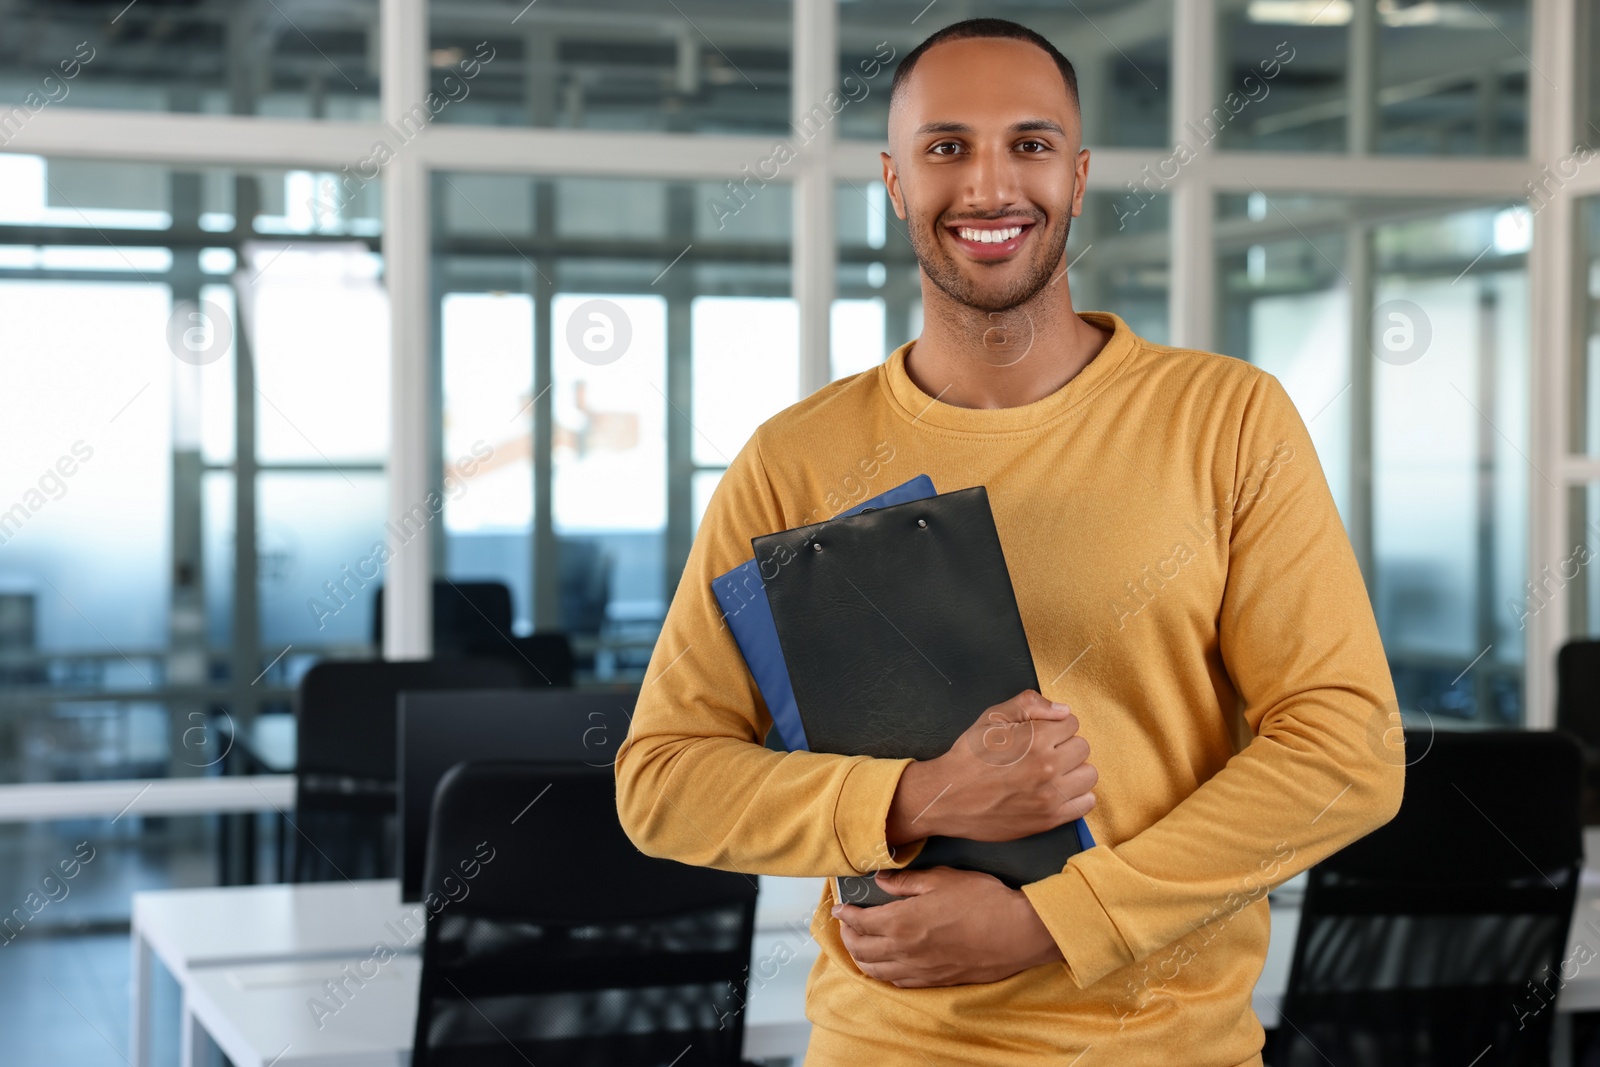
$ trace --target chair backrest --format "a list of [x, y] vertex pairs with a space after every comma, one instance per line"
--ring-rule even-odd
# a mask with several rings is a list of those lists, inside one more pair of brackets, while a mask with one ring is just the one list
[[1556, 728], [1574, 733], [1590, 749], [1600, 749], [1600, 640], [1577, 640], [1566, 643], [1557, 655], [1557, 693]]
[[1410, 734], [1404, 800], [1395, 819], [1310, 870], [1279, 1031], [1268, 1061], [1277, 1067], [1327, 1062], [1460, 1066], [1493, 1046], [1495, 1064], [1549, 1063], [1554, 994], [1559, 988], [1583, 852], [1579, 807], [1581, 752], [1570, 736], [1550, 731], [1495, 731]]
[[757, 885], [755, 877], [644, 856], [630, 843], [617, 818], [612, 768], [550, 763], [464, 762], [448, 771], [436, 791], [428, 844], [424, 900], [426, 931], [412, 1063], [418, 1067], [494, 1067], [532, 1063], [617, 1067], [731, 1067], [741, 1061], [745, 982], [752, 946]]
[[291, 878], [294, 882], [393, 877], [397, 869], [397, 705], [399, 693], [412, 690], [514, 688], [538, 684], [525, 666], [504, 659], [448, 659], [420, 661], [324, 661], [310, 668], [296, 690], [296, 793]]
[[574, 684], [575, 657], [570, 638], [564, 632], [537, 632], [526, 636], [497, 637], [472, 642], [466, 645], [462, 653], [468, 657], [489, 658], [502, 658], [519, 661], [533, 671], [542, 687], [569, 688]]
[[[435, 659], [469, 654], [469, 647], [510, 638], [513, 626], [513, 603], [510, 589], [505, 583], [496, 581], [457, 581], [449, 579], [435, 579], [432, 589], [432, 646]], [[374, 645], [381, 650], [384, 634], [384, 588], [380, 584], [375, 593], [372, 632]]]
[[308, 669], [297, 688], [295, 702], [297, 721], [297, 774], [301, 777], [324, 776], [393, 783], [396, 776], [396, 702], [399, 692], [450, 689], [514, 689], [540, 684], [526, 667], [501, 658], [396, 661], [376, 660], [361, 661], [325, 660]]
[[612, 571], [614, 560], [611, 552], [598, 540], [578, 539], [564, 539], [560, 544], [558, 554], [558, 591], [563, 629], [572, 633], [593, 634], [600, 632], [606, 618], [611, 595]]
[[639, 691], [637, 686], [583, 691], [539, 686], [516, 690], [432, 691], [401, 694], [398, 704], [398, 767], [401, 900], [421, 900], [430, 813], [437, 785], [450, 767], [467, 760], [505, 760], [577, 763], [593, 767], [610, 767], [627, 732]]

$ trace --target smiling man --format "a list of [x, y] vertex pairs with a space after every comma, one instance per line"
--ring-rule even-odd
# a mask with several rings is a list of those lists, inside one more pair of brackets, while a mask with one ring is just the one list
[[[1266, 891], [1391, 818], [1401, 801], [1404, 757], [1393, 730], [1394, 693], [1361, 576], [1304, 425], [1278, 381], [1236, 358], [1149, 343], [1111, 311], [1074, 312], [1065, 271], [1068, 224], [1082, 210], [1088, 173], [1072, 65], [1041, 37], [1010, 22], [980, 18], [941, 30], [905, 57], [894, 78], [883, 177], [923, 272], [924, 330], [873, 370], [837, 381], [765, 422], [733, 460], [710, 501], [648, 670], [629, 735], [616, 760], [619, 816], [643, 852], [740, 872], [803, 876], [872, 872], [899, 901], [868, 909], [823, 898], [810, 928], [821, 946], [807, 986], [808, 1064], [1259, 1065], [1264, 1033], [1250, 1000], [1269, 942]], [[943, 492], [986, 485], [1042, 689], [973, 713], [974, 728], [943, 757], [923, 762], [765, 749], [771, 719], [709, 590], [712, 579], [750, 557], [750, 538], [823, 518], [922, 472]], [[904, 871], [929, 834], [1009, 841], [1084, 814], [1098, 845], [1064, 860], [1061, 872], [1014, 890], [986, 874], [942, 868]], [[984, 760], [995, 715], [1022, 759]]]

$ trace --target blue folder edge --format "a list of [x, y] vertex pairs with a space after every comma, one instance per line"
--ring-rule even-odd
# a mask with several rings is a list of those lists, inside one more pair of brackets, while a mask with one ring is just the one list
[[[711, 584], [727, 622], [759, 688], [786, 748], [791, 751], [809, 750], [757, 561], [752, 559], [714, 580]], [[928, 475], [921, 475], [847, 510], [837, 517], [849, 516], [870, 509], [934, 497], [936, 491]]]
[[[713, 580], [711, 586], [729, 627], [759, 689], [787, 751], [809, 750], [757, 561], [752, 559]], [[872, 508], [884, 507], [932, 497], [937, 494], [931, 480], [925, 473], [836, 515], [844, 518]], [[1083, 818], [1075, 822], [1080, 849], [1086, 850], [1095, 844]]]

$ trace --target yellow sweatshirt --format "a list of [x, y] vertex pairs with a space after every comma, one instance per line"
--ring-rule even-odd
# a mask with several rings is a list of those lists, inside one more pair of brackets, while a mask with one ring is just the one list
[[[905, 761], [763, 748], [771, 720], [709, 587], [712, 579], [752, 556], [751, 537], [824, 519], [923, 472], [940, 492], [986, 486], [1044, 697], [1071, 705], [1100, 776], [1088, 824], [1098, 845], [1069, 859], [1061, 872], [1023, 888], [1065, 956], [994, 983], [904, 990], [861, 974], [843, 946], [826, 889], [811, 926], [821, 950], [807, 982], [808, 1065], [1031, 1065], [1103, 1064], [1258, 1065], [1264, 1033], [1250, 1003], [1269, 940], [1268, 890], [1393, 817], [1401, 799], [1404, 757], [1391, 678], [1360, 573], [1303, 422], [1276, 378], [1238, 359], [1146, 342], [1112, 312], [1080, 312], [1085, 321], [1116, 331], [1102, 351], [1069, 383], [1036, 403], [1002, 409], [959, 409], [922, 392], [904, 371], [910, 341], [878, 368], [832, 383], [765, 422], [734, 459], [711, 498], [650, 662], [629, 734], [615, 761], [620, 821], [641, 851], [698, 865], [786, 877], [871, 871], [886, 853], [885, 818]], [[919, 843], [896, 850], [895, 867], [914, 859]]]

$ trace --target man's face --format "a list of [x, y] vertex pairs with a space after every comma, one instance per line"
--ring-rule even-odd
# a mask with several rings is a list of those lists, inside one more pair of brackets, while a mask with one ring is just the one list
[[889, 117], [890, 154], [884, 154], [884, 179], [899, 216], [908, 221], [912, 246], [925, 275], [955, 301], [985, 311], [1001, 311], [1023, 303], [1049, 284], [1063, 257], [1071, 218], [1080, 212], [1089, 153], [1079, 151], [1080, 120], [1056, 65], [1044, 51], [1027, 42], [1004, 39], [970, 39], [939, 43], [922, 56]]

